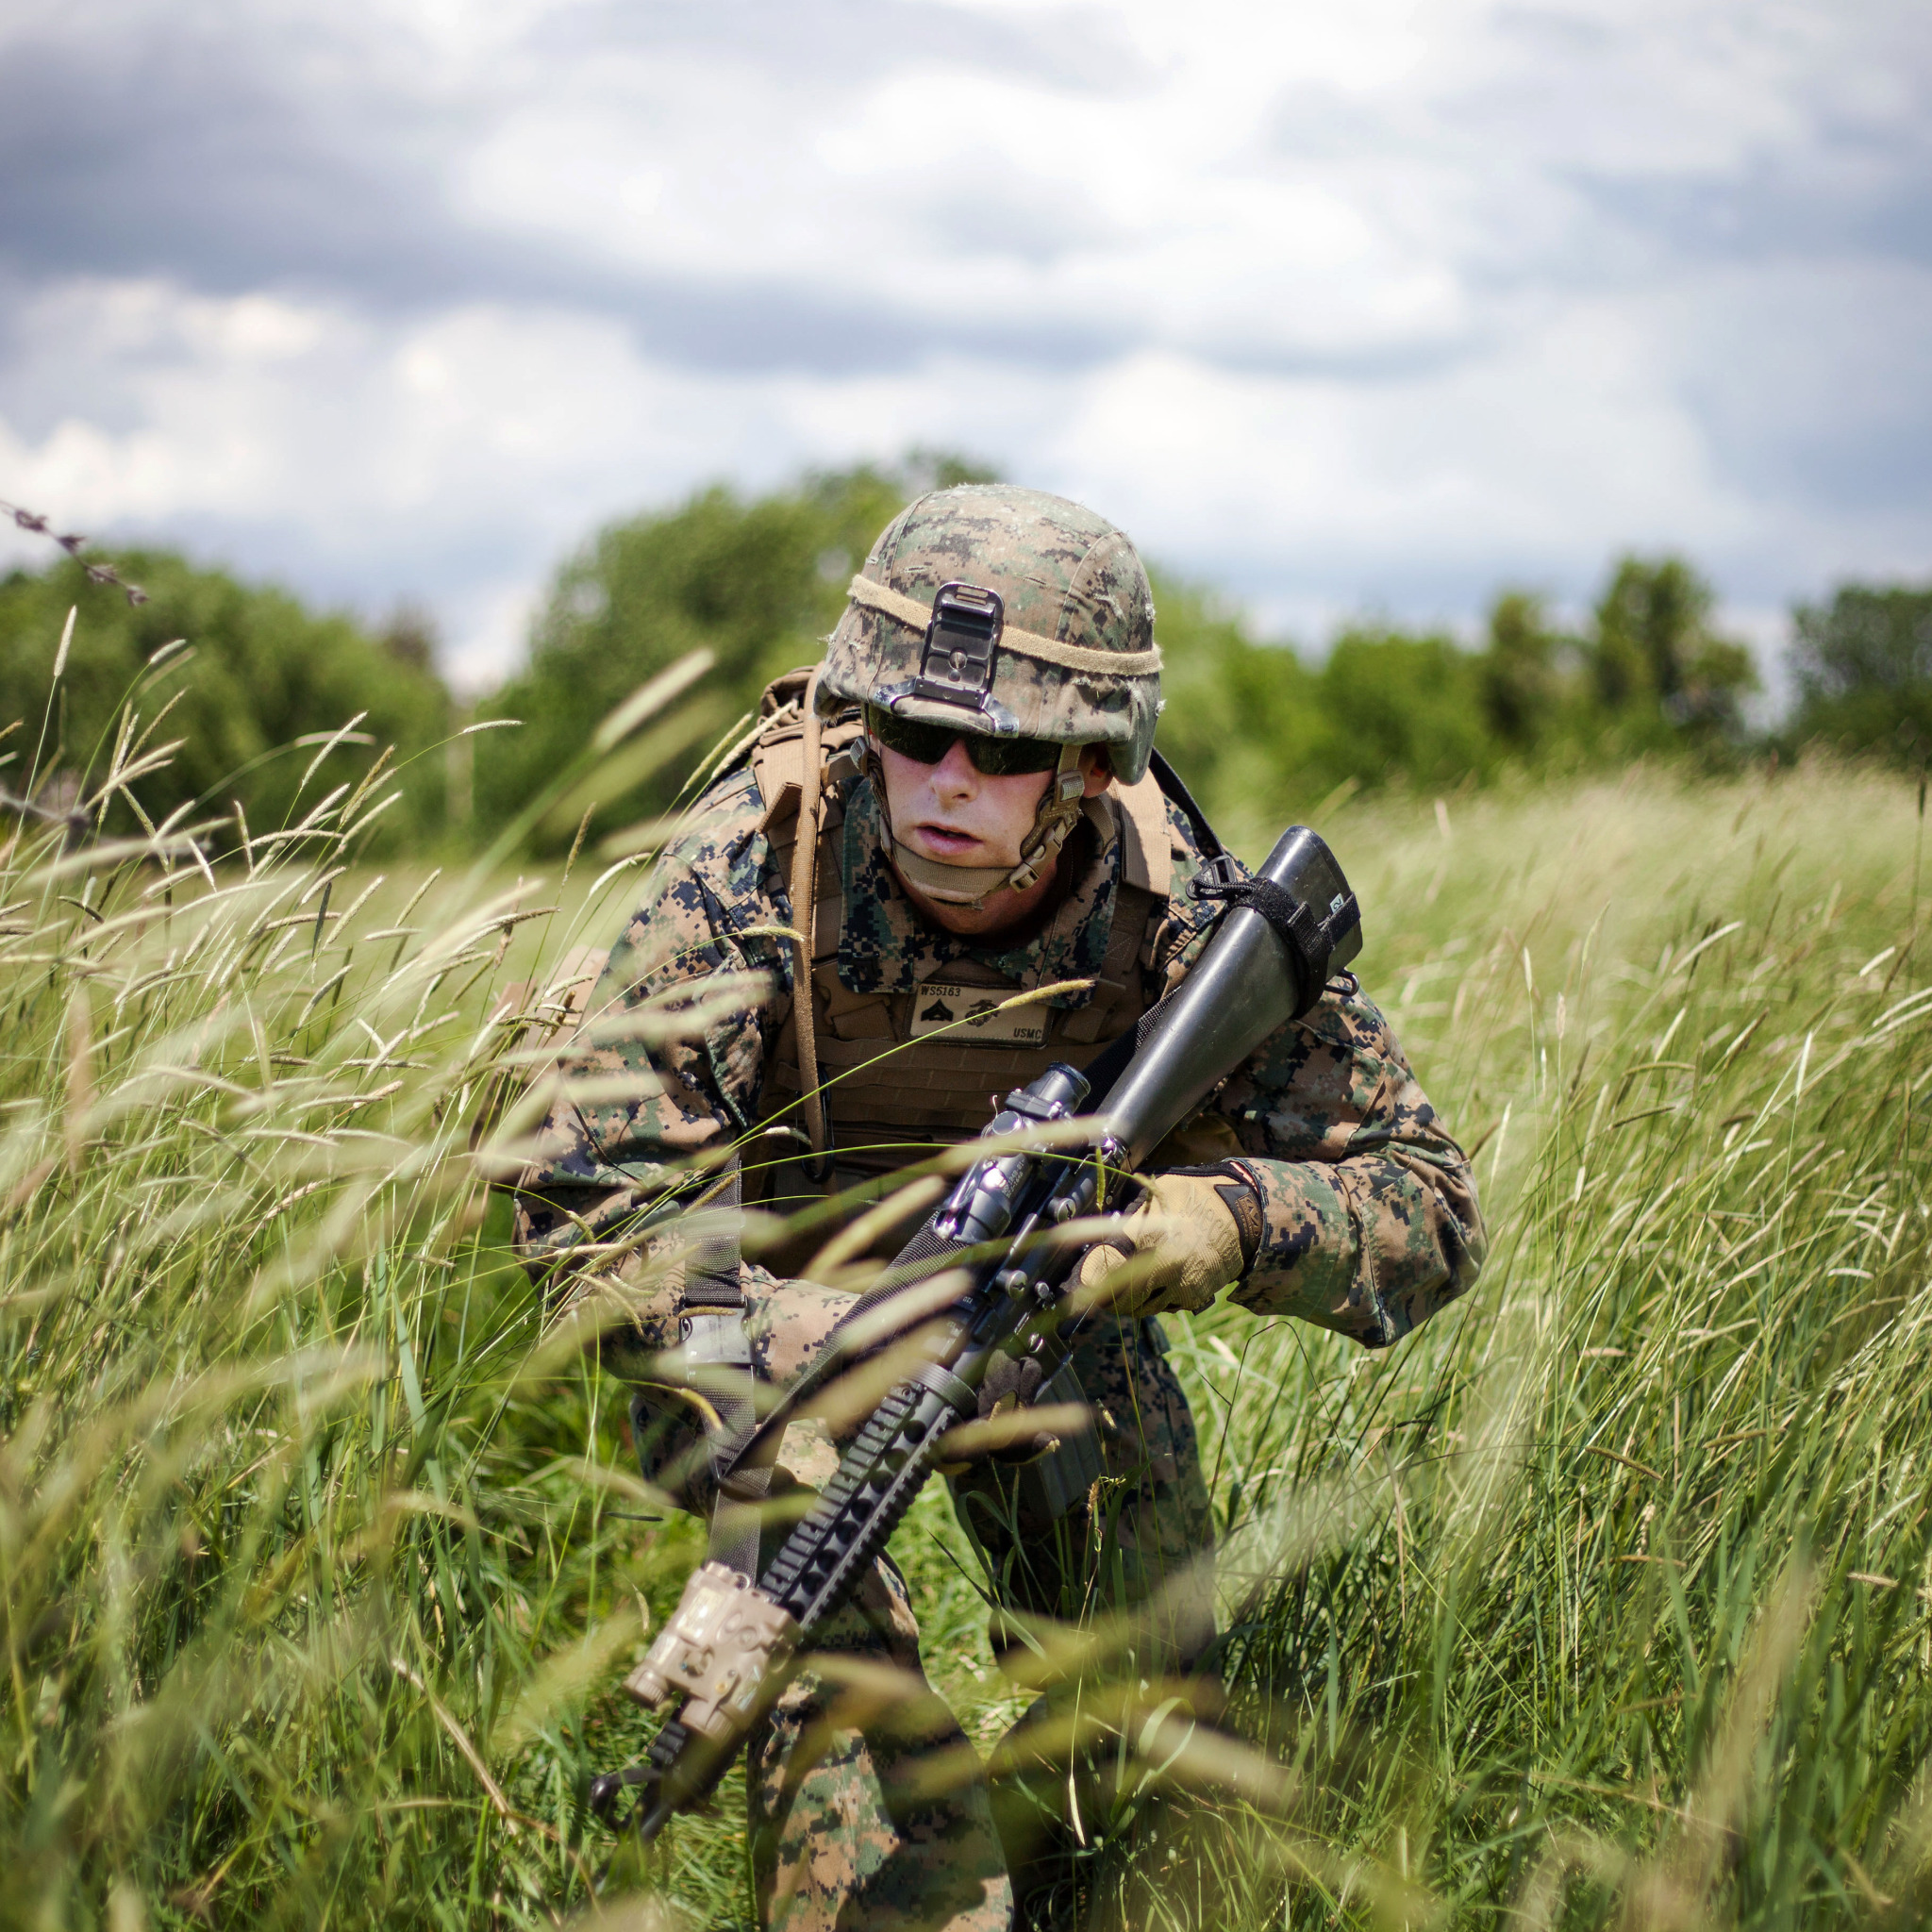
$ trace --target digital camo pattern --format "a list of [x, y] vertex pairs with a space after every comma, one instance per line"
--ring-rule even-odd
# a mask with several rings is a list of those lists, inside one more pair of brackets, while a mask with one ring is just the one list
[[786, 1932], [834, 1932], [834, 1928], [944, 1928], [944, 1932], [1007, 1932], [1013, 1895], [974, 1748], [923, 1674], [916, 1623], [897, 1567], [882, 1562], [814, 1641], [818, 1666], [796, 1675], [747, 1748], [747, 1777], [754, 1884], [764, 1924]]
[[[758, 1122], [767, 1061], [791, 1011], [791, 906], [762, 826], [763, 803], [748, 772], [717, 781], [649, 880], [562, 1058], [567, 1085], [545, 1119], [538, 1157], [517, 1188], [518, 1234], [528, 1264], [559, 1292], [608, 1296], [616, 1358], [672, 1340], [681, 1271], [662, 1264], [692, 1157], [723, 1150]], [[1236, 1299], [1258, 1312], [1295, 1314], [1375, 1347], [1391, 1342], [1469, 1287], [1485, 1244], [1470, 1169], [1421, 1091], [1380, 1011], [1363, 994], [1337, 991], [1262, 1046], [1167, 1152], [1167, 1165], [1234, 1157], [1257, 1191], [1265, 1215], [1258, 1260]], [[846, 1672], [802, 1678], [756, 1749], [751, 1784], [760, 1908], [789, 1927], [834, 1924], [856, 1887], [871, 1901], [858, 1922], [975, 1927], [1007, 1923], [986, 1792], [970, 1774], [936, 1791], [929, 1768], [963, 1762], [952, 1720], [915, 1698], [916, 1724], [882, 1735]], [[1137, 1324], [1125, 1324], [1108, 1351], [1091, 1342], [1080, 1372], [1101, 1413], [1107, 1474], [1085, 1510], [1041, 1533], [1004, 1477], [977, 1472], [959, 1485], [959, 1504], [1018, 1608], [1092, 1596], [1158, 1605], [1145, 1640], [1163, 1656], [1190, 1656], [1204, 1634], [1211, 1529], [1191, 1419], [1172, 1373]], [[1026, 987], [1080, 975], [1103, 957], [1119, 890], [1119, 841], [1069, 847], [1075, 872], [1058, 915], [1027, 941], [996, 951], [918, 924], [879, 856], [876, 814], [859, 779], [846, 796], [839, 978], [855, 993], [908, 984], [939, 964], [970, 958]], [[782, 1382], [808, 1358], [844, 1304], [832, 1291], [746, 1268], [755, 1374]], [[1186, 821], [1171, 808], [1174, 896], [1138, 961], [1149, 1001], [1184, 974], [1207, 938], [1210, 915], [1184, 893], [1199, 861]], [[910, 1608], [883, 1569], [866, 1586], [892, 1613], [849, 1609], [839, 1626], [850, 1669], [910, 1670], [918, 1653]], [[656, 1473], [696, 1444], [688, 1418], [666, 1411], [646, 1449]], [[605, 1242], [658, 1219], [662, 1238], [607, 1257]], [[994, 1794], [1008, 1831], [1024, 1780]], [[1014, 1840], [1015, 1870], [1031, 1884], [1028, 1846]], [[785, 1458], [803, 1481], [820, 1478], [797, 1460], [789, 1434]]]
[[[760, 824], [765, 808], [749, 770], [718, 780], [658, 864], [610, 955], [561, 1063], [566, 1086], [539, 1132], [537, 1157], [518, 1186], [519, 1243], [534, 1267], [619, 1225], [691, 1182], [690, 1160], [721, 1150], [760, 1120], [768, 1058], [791, 1011], [792, 950], [782, 935], [791, 923], [789, 889]], [[879, 815], [867, 779], [849, 780], [843, 802], [847, 829], [838, 845], [846, 908], [839, 943], [839, 979], [849, 992], [901, 991], [962, 961], [988, 966], [1024, 988], [1091, 976], [1105, 956], [1120, 890], [1121, 845], [1076, 837], [1067, 855], [1075, 875], [1047, 924], [1023, 943], [980, 945], [924, 924], [898, 886], [883, 855]], [[1149, 1003], [1184, 969], [1206, 936], [1209, 912], [1176, 895], [1140, 964]], [[1054, 996], [1055, 1007], [1084, 1008], [1092, 994], [1080, 990]], [[1176, 817], [1177, 835], [1191, 871], [1191, 836]], [[707, 1008], [723, 984], [737, 991]]]
[[1487, 1252], [1473, 1173], [1421, 1089], [1383, 1015], [1365, 995], [1330, 992], [1307, 1017], [1275, 1035], [1215, 1097], [1213, 1110], [1233, 1124], [1244, 1155], [1236, 1163], [1262, 1198], [1262, 1238], [1256, 1262], [1234, 1299], [1256, 1312], [1295, 1315], [1376, 1348], [1396, 1341], [1469, 1287]]
[[[600, 1341], [604, 1367], [639, 1391], [630, 1409], [633, 1437], [643, 1475], [694, 1513], [708, 1514], [716, 1497], [703, 1435], [708, 1421], [701, 1405], [678, 1398], [658, 1377], [658, 1357], [678, 1344], [682, 1268], [633, 1270], [630, 1281], [603, 1290], [608, 1307], [622, 1307], [623, 1325], [608, 1328]], [[853, 1296], [807, 1280], [780, 1279], [757, 1262], [745, 1262], [740, 1274], [745, 1303], [744, 1330], [751, 1357], [750, 1373], [758, 1383], [783, 1387], [802, 1373], [850, 1304]], [[817, 1486], [836, 1469], [836, 1455], [822, 1429], [801, 1423], [788, 1430], [774, 1492], [800, 1480]]]
[[[755, 1885], [769, 1924], [795, 1932], [839, 1924], [945, 1926], [962, 1932], [1008, 1924], [1008, 1877], [1029, 1897], [1067, 1884], [1072, 1849], [1052, 1807], [1068, 1767], [1036, 1761], [1021, 1740], [1052, 1724], [1059, 1706], [1051, 1693], [1032, 1708], [989, 1790], [970, 1744], [922, 1673], [916, 1617], [896, 1569], [883, 1561], [813, 1644], [822, 1664], [796, 1678], [747, 1753]], [[1011, 1608], [1076, 1624], [1138, 1604], [1142, 1612], [1090, 1672], [1139, 1679], [1182, 1672], [1213, 1636], [1213, 1527], [1191, 1413], [1155, 1323], [1104, 1323], [1078, 1348], [1072, 1363], [1093, 1411], [1103, 1474], [1084, 1506], [1055, 1519], [1029, 1470], [982, 1462], [953, 1479], [955, 1508]], [[747, 1265], [745, 1279], [754, 1374], [788, 1382], [815, 1351], [851, 1297]], [[640, 1329], [607, 1365], [648, 1375], [650, 1356], [676, 1340], [676, 1291], [660, 1286], [638, 1308]], [[656, 1481], [686, 1466], [700, 1441], [676, 1410], [661, 1408], [638, 1438], [646, 1474]], [[836, 1458], [829, 1442], [789, 1429], [774, 1492], [828, 1477]], [[1116, 1740], [1103, 1736], [1074, 1768], [1088, 1818], [1106, 1817]], [[680, 1486], [691, 1507], [709, 1507], [703, 1478]], [[995, 1653], [1017, 1641], [994, 1620]]]
[[[928, 607], [941, 585], [959, 580], [1000, 594], [1007, 624], [1058, 641], [1120, 654], [1147, 651], [1155, 641], [1155, 612], [1146, 573], [1131, 541], [1103, 518], [1069, 500], [1013, 485], [965, 485], [930, 493], [912, 504], [881, 534], [867, 559], [864, 575]], [[1160, 696], [1158, 672], [1130, 677], [1073, 671], [1003, 649], [996, 653], [991, 694], [1014, 714], [1021, 735], [1071, 743], [1108, 742], [1124, 783], [1137, 782], [1146, 769]], [[821, 687], [826, 698], [858, 702], [918, 673], [924, 636], [910, 625], [857, 603], [849, 605], [829, 640]], [[958, 707], [909, 700], [900, 707], [906, 715], [958, 724]]]
[[1191, 1661], [1212, 1636], [1212, 1517], [1191, 1413], [1157, 1323], [1104, 1322], [1077, 1348], [1071, 1361], [1094, 1416], [1104, 1474], [1084, 1507], [1055, 1521], [1026, 1469], [985, 1461], [953, 1480], [956, 1513], [986, 1557], [1005, 1602], [1019, 1610], [1077, 1622], [1129, 1604], [1148, 1606], [1144, 1647], [1136, 1654], [1140, 1674], [1159, 1674]]
[[[791, 948], [775, 930], [790, 924], [789, 899], [758, 824], [764, 808], [748, 768], [714, 783], [650, 875], [643, 896], [620, 935], [559, 1064], [565, 1085], [540, 1130], [535, 1158], [518, 1187], [518, 1238], [527, 1264], [537, 1268], [689, 1186], [691, 1158], [718, 1149], [750, 1125], [762, 1080], [766, 1043], [775, 1039], [791, 997]], [[738, 974], [735, 994], [711, 1012], [694, 1007], [724, 974]]]
[[[791, 950], [773, 931], [790, 925], [791, 907], [759, 824], [763, 807], [748, 772], [719, 780], [657, 870], [609, 958], [565, 1062], [570, 1087], [544, 1122], [539, 1158], [519, 1186], [520, 1238], [532, 1263], [620, 1224], [690, 1180], [688, 1161], [747, 1132], [758, 1117], [767, 1054], [791, 1010]], [[1262, 1249], [1237, 1299], [1256, 1312], [1294, 1314], [1374, 1347], [1391, 1343], [1469, 1287], [1486, 1251], [1473, 1174], [1414, 1077], [1385, 1018], [1365, 993], [1330, 991], [1308, 1015], [1278, 1031], [1213, 1098], [1205, 1112], [1229, 1124], [1264, 1209]], [[1091, 974], [1105, 952], [1118, 891], [1119, 845], [1092, 851], [1055, 918], [1024, 944], [980, 946], [921, 923], [885, 864], [868, 783], [852, 786], [841, 863], [848, 903], [840, 942], [840, 980], [853, 992], [908, 989], [941, 966], [972, 959], [1026, 987]], [[1199, 863], [1185, 819], [1169, 809], [1177, 854], [1174, 899], [1141, 966], [1149, 1000], [1182, 974], [1207, 936], [1208, 916], [1183, 891]], [[739, 974], [741, 991], [710, 1011], [692, 1003], [718, 990], [720, 974]], [[898, 1049], [910, 1067], [918, 1046]]]
[[[1104, 1728], [1069, 1764], [1066, 1750], [1035, 1742], [1062, 1733], [1074, 1702], [1100, 1677], [1143, 1681], [1184, 1674], [1213, 1636], [1213, 1523], [1191, 1413], [1157, 1322], [1106, 1322], [1076, 1349], [1072, 1362], [1094, 1414], [1103, 1471], [1084, 1507], [1056, 1520], [1030, 1471], [984, 1462], [953, 1480], [955, 1511], [979, 1547], [1007, 1607], [1074, 1624], [1111, 1620], [1115, 1640], [1080, 1673], [1037, 1700], [996, 1747], [990, 1785], [992, 1810], [1018, 1900], [1046, 1923], [1045, 1901], [1073, 1895], [1078, 1843], [1065, 1818], [1069, 1776], [1090, 1828], [1110, 1815], [1115, 1767], [1132, 1757], [1131, 1742]], [[994, 1617], [994, 1652], [1022, 1642]]]

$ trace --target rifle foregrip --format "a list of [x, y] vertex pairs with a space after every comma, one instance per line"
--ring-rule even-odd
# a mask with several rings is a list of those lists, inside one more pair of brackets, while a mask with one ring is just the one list
[[892, 1390], [869, 1419], [813, 1507], [796, 1525], [760, 1580], [760, 1590], [776, 1600], [808, 1635], [821, 1618], [841, 1604], [858, 1572], [882, 1551], [931, 1472], [937, 1441], [954, 1424], [977, 1413], [974, 1391], [936, 1363]]

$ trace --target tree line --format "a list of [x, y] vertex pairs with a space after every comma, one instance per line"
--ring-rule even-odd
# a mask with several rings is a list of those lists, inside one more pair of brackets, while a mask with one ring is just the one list
[[[241, 809], [257, 830], [309, 809], [333, 785], [359, 783], [378, 758], [398, 797], [383, 822], [391, 845], [465, 841], [509, 828], [539, 845], [573, 838], [586, 808], [598, 833], [669, 807], [685, 776], [779, 672], [816, 658], [874, 535], [920, 490], [987, 475], [958, 458], [917, 454], [900, 463], [808, 475], [791, 487], [752, 498], [722, 486], [604, 527], [558, 567], [533, 627], [528, 661], [498, 690], [464, 708], [441, 681], [430, 626], [408, 613], [375, 627], [159, 550], [124, 553], [117, 563], [148, 592], [138, 606], [92, 582], [74, 558], [0, 580], [0, 784], [63, 803], [107, 770], [129, 704], [175, 755], [129, 788], [147, 820]], [[1846, 585], [1792, 613], [1793, 712], [1768, 733], [1750, 730], [1744, 707], [1758, 683], [1749, 650], [1716, 627], [1712, 587], [1680, 556], [1618, 558], [1583, 624], [1564, 625], [1536, 592], [1507, 589], [1491, 603], [1479, 641], [1365, 623], [1343, 629], [1321, 662], [1261, 638], [1210, 588], [1155, 572], [1158, 634], [1167, 664], [1160, 743], [1234, 837], [1307, 814], [1338, 791], [1401, 783], [1430, 789], [1657, 757], [1724, 765], [1816, 741], [1922, 767], [1932, 743], [1932, 587]], [[700, 647], [715, 659], [711, 672], [603, 772], [598, 796], [530, 824], [526, 806], [586, 746], [598, 723], [641, 683]]]

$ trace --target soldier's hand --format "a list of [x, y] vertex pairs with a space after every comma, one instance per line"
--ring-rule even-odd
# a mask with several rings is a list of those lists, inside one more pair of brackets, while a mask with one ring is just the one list
[[[979, 1419], [984, 1422], [1031, 1407], [1043, 1379], [1040, 1363], [1029, 1357], [1017, 1358], [1002, 1354], [995, 1357], [979, 1389]], [[1036, 1432], [1024, 1434], [991, 1453], [995, 1460], [1015, 1463], [1029, 1461], [1050, 1450], [1056, 1440], [1050, 1433]]]
[[1119, 1231], [1090, 1250], [1081, 1262], [1073, 1301], [1075, 1310], [1101, 1307], [1136, 1318], [1174, 1309], [1194, 1312], [1207, 1306], [1223, 1287], [1241, 1279], [1253, 1265], [1261, 1235], [1261, 1205], [1254, 1186], [1236, 1164], [1226, 1163], [1213, 1168], [1173, 1170], [1144, 1178], [1142, 1196], [1120, 1221]]
[[940, 1444], [941, 1473], [952, 1475], [983, 1459], [1015, 1466], [1030, 1462], [1055, 1449], [1062, 1439], [1092, 1427], [1092, 1411], [1083, 1404], [1034, 1406], [1045, 1379], [1041, 1362], [1029, 1356], [1014, 1357], [1003, 1353], [995, 1356], [979, 1388], [977, 1418], [949, 1432]]

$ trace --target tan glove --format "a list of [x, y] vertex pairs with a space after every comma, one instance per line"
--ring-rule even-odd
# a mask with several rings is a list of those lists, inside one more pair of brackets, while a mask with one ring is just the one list
[[1253, 1264], [1261, 1233], [1260, 1202], [1254, 1188], [1236, 1167], [1226, 1166], [1208, 1170], [1171, 1171], [1147, 1177], [1141, 1200], [1123, 1218], [1119, 1234], [1091, 1250], [1080, 1262], [1074, 1308], [1102, 1307], [1124, 1316], [1140, 1317], [1173, 1309], [1193, 1312], [1207, 1307], [1223, 1287], [1241, 1279]]

